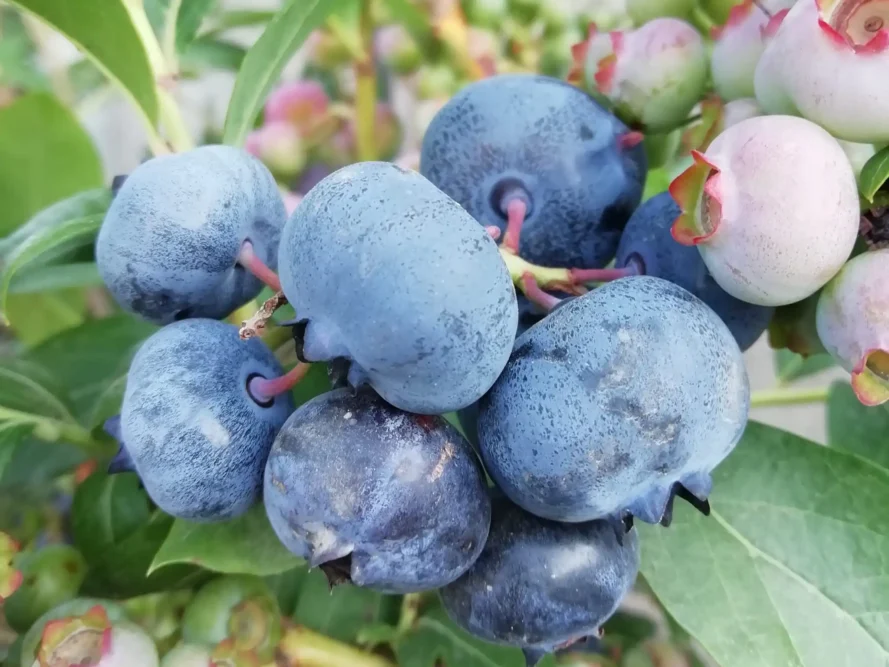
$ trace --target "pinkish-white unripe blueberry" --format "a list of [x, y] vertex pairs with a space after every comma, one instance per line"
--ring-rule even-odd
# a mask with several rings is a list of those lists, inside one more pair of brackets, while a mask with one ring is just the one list
[[271, 93], [267, 100], [264, 111], [264, 120], [265, 124], [284, 123], [289, 123], [296, 127], [302, 136], [307, 136], [324, 118], [328, 113], [330, 101], [322, 85], [314, 81], [299, 81], [284, 84]]
[[721, 123], [721, 129], [724, 130], [745, 120], [764, 115], [755, 98], [743, 98], [727, 102], [723, 109]]
[[755, 93], [754, 82], [755, 70], [766, 44], [763, 34], [767, 29], [772, 17], [791, 7], [796, 0], [773, 0], [768, 5], [756, 3], [752, 0], [744, 0], [732, 8], [725, 24], [715, 29], [713, 33], [714, 45], [711, 54], [711, 72], [715, 91], [726, 101], [753, 97]]
[[838, 272], [849, 257], [858, 234], [860, 211], [855, 177], [849, 161], [838, 142], [820, 127], [804, 119], [788, 116], [762, 116], [745, 120], [720, 133], [703, 154], [694, 152], [694, 164], [672, 183], [669, 190], [683, 211], [673, 226], [673, 238], [684, 244], [697, 246], [713, 278], [723, 289], [739, 299], [762, 306], [780, 306], [800, 301], [817, 291]]
[[886, 143], [889, 139], [889, 3], [884, 0], [799, 0], [782, 21], [767, 46], [757, 67], [755, 78], [756, 97], [766, 113], [795, 113], [816, 122], [838, 138], [858, 143]]
[[97, 605], [82, 615], [50, 621], [45, 625], [33, 667], [40, 667], [56, 665], [77, 665], [81, 667], [159, 667], [158, 651], [149, 636], [137, 625], [126, 622], [112, 624], [103, 608]]
[[860, 401], [866, 405], [877, 405], [889, 401], [889, 249], [866, 252], [850, 260], [836, 277], [823, 290], [818, 302], [816, 324], [819, 337], [825, 347], [841, 366], [852, 374], [852, 386]]
[[706, 84], [708, 64], [705, 46], [699, 32], [685, 21], [673, 18], [661, 18], [650, 21], [636, 30], [599, 33], [592, 27], [587, 41], [574, 46], [575, 69], [572, 73], [572, 80], [581, 80], [588, 89], [608, 99], [626, 122], [650, 132], [664, 132], [675, 128], [685, 120], [702, 95]]
[[307, 156], [302, 137], [296, 125], [286, 121], [275, 121], [264, 125], [248, 135], [245, 144], [245, 149], [260, 159], [277, 178], [287, 180], [297, 175], [306, 166]]

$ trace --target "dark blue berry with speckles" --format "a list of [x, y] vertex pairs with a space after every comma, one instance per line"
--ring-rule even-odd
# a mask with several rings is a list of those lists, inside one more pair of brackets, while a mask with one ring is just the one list
[[710, 308], [684, 289], [659, 278], [643, 276], [619, 279], [565, 304], [517, 339], [508, 366], [489, 393], [481, 400], [478, 427], [480, 450], [488, 473], [512, 500], [530, 512], [549, 519], [576, 522], [629, 514], [655, 524], [664, 518], [677, 482], [701, 500], [710, 493], [710, 473], [730, 452], [741, 437], [748, 418], [749, 385], [741, 351], [727, 327]]
[[458, 202], [484, 225], [497, 225], [503, 232], [507, 223], [500, 204], [503, 194], [513, 186], [522, 187], [531, 203], [520, 240], [520, 255], [526, 260], [546, 266], [601, 268], [613, 258], [622, 230], [641, 198], [646, 171], [646, 158], [641, 145], [628, 149], [619, 148], [618, 138], [629, 131], [625, 125], [579, 88], [549, 77], [511, 73], [483, 79], [464, 88], [439, 111], [426, 132], [422, 146], [421, 173]]
[[314, 566], [349, 557], [346, 567], [354, 584], [389, 593], [405, 593], [434, 589], [451, 582], [468, 569], [481, 552], [490, 527], [490, 501], [481, 467], [468, 443], [442, 417], [408, 414], [389, 405], [367, 387], [356, 393], [346, 387], [318, 396], [296, 410], [281, 430], [270, 453], [265, 474], [264, 501], [271, 524], [284, 545]]
[[199, 521], [220, 521], [242, 514], [260, 498], [265, 464], [276, 434], [294, 408], [289, 393], [275, 398], [266, 408], [256, 403], [247, 391], [247, 382], [254, 374], [271, 379], [284, 373], [271, 351], [257, 338], [240, 340], [237, 327], [216, 320], [189, 319], [162, 328], [142, 344], [129, 368], [119, 425], [123, 445], [151, 499], [165, 512], [177, 517]]
[[677, 284], [701, 299], [720, 316], [734, 336], [742, 350], [747, 350], [756, 342], [768, 326], [774, 313], [773, 308], [746, 303], [728, 294], [712, 278], [696, 248], [678, 243], [671, 236], [671, 225], [682, 212], [669, 193], [662, 193], [643, 203], [629, 221], [617, 248], [616, 267], [639, 266], [646, 275], [656, 276]]
[[154, 158], [140, 165], [122, 182], [106, 215], [96, 241], [96, 260], [102, 278], [120, 306], [160, 325], [191, 317], [222, 318], [258, 295], [264, 285], [235, 262], [244, 241], [250, 240], [258, 257], [274, 270], [277, 262], [277, 247], [287, 215], [274, 178], [261, 162], [243, 150], [226, 146], [203, 146], [188, 152]]
[[456, 581], [441, 590], [440, 595], [449, 616], [467, 631], [489, 642], [521, 647], [532, 665], [546, 653], [595, 633], [615, 611], [634, 583], [639, 568], [639, 545], [635, 528], [623, 536], [621, 545], [611, 525], [604, 521], [570, 524], [553, 522], [528, 514], [505, 499], [493, 500], [490, 536], [482, 553], [470, 570]]
[[413, 413], [440, 414], [465, 407], [478, 399], [493, 384], [509, 357], [518, 319], [515, 291], [507, 269], [493, 240], [461, 207], [422, 176], [389, 163], [369, 162], [350, 165], [325, 178], [308, 193], [285, 226], [278, 257], [282, 287], [302, 323], [303, 358], [310, 361], [349, 360], [348, 382], [353, 386], [369, 383], [388, 403]]

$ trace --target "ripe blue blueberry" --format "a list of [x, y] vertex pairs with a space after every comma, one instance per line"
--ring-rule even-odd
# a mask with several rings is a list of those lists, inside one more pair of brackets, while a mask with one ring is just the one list
[[553, 78], [518, 74], [490, 77], [467, 86], [440, 110], [424, 136], [420, 172], [470, 212], [480, 223], [506, 231], [508, 202], [516, 198], [527, 204], [519, 247], [520, 257], [543, 266], [597, 268], [605, 266], [613, 257], [623, 228], [641, 198], [647, 163], [642, 145], [633, 145], [639, 137], [579, 88]]
[[466, 574], [441, 590], [440, 596], [450, 617], [469, 632], [489, 642], [522, 647], [529, 665], [536, 664], [545, 654], [590, 636], [597, 636], [602, 625], [615, 611], [634, 583], [639, 568], [639, 548], [636, 530], [631, 530], [620, 539], [607, 521], [567, 524], [548, 521], [526, 513], [502, 497], [492, 501], [492, 518], [489, 538], [479, 558]]
[[660, 278], [640, 276], [619, 279], [566, 303], [518, 338], [504, 373], [480, 403], [478, 430], [481, 454], [489, 474], [513, 502], [544, 518], [574, 522], [605, 518], [617, 521], [630, 515], [651, 523], [670, 523], [674, 495], [680, 495], [707, 513], [706, 499], [711, 487], [710, 472], [728, 455], [743, 434], [749, 411], [749, 384], [740, 349], [726, 326], [708, 306], [684, 289]]
[[509, 357], [518, 318], [514, 286], [493, 240], [460, 206], [420, 175], [389, 163], [369, 162], [350, 165], [325, 178], [307, 194], [288, 222], [282, 236], [278, 262], [283, 290], [300, 318], [294, 330], [306, 361], [348, 360], [348, 382], [354, 387], [368, 383], [390, 404], [413, 413], [439, 414], [465, 407], [478, 399], [493, 384]]
[[683, 245], [673, 240], [670, 229], [682, 212], [669, 193], [664, 192], [650, 199], [640, 206], [627, 224], [618, 247], [615, 265], [630, 275], [642, 274], [662, 278], [678, 285], [698, 297], [719, 315], [731, 331], [742, 350], [746, 350], [755, 343], [768, 326], [774, 312], [773, 308], [751, 304], [740, 300], [725, 292], [713, 279], [696, 248]]
[[102, 279], [122, 307], [160, 325], [191, 317], [222, 318], [256, 296], [263, 287], [261, 280], [276, 280], [270, 270], [276, 266], [278, 241], [287, 216], [274, 179], [260, 161], [240, 149], [224, 146], [204, 146], [184, 153], [154, 158], [140, 165], [118, 185], [118, 189], [105, 217], [96, 242], [96, 259]]
[[292, 397], [286, 391], [280, 394], [282, 369], [272, 353], [259, 339], [240, 340], [237, 327], [216, 320], [189, 319], [166, 326], [145, 341], [136, 354], [129, 369], [121, 414], [108, 421], [105, 428], [121, 441], [121, 452], [112, 464], [112, 471], [131, 469], [137, 472], [149, 496], [162, 510], [176, 517], [202, 521], [224, 520], [243, 513], [260, 498], [265, 462], [276, 434], [293, 409]]
[[264, 502], [271, 525], [285, 546], [314, 566], [321, 565], [332, 581], [349, 579], [357, 585], [389, 593], [405, 593], [434, 589], [453, 581], [470, 567], [485, 544], [490, 524], [490, 503], [482, 470], [469, 444], [442, 417], [411, 414], [392, 407], [367, 388], [354, 392], [346, 387], [319, 396], [298, 408], [283, 426], [272, 447], [265, 473]]

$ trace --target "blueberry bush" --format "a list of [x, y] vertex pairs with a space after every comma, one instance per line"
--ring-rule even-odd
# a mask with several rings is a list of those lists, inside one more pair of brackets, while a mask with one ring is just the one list
[[[0, 5], [0, 656], [7, 667], [888, 667], [889, 658], [889, 4], [883, 0], [287, 0], [258, 7], [217, 0], [10, 0]], [[87, 109], [111, 94], [132, 106], [145, 152], [128, 173], [111, 173], [85, 123]], [[235, 81], [222, 125], [187, 123], [182, 88], [220, 71]], [[818, 403], [826, 416], [826, 444], [751, 419], [752, 408]], [[775, 351], [777, 386], [751, 392], [744, 352], [764, 337]], [[66, 40], [78, 56], [62, 65], [46, 59], [47, 35]], [[827, 369], [839, 380], [797, 383]]]

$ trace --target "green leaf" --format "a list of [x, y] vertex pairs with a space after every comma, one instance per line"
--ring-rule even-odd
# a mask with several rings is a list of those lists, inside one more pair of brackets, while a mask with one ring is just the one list
[[303, 43], [312, 31], [322, 24], [327, 17], [353, 4], [356, 0], [288, 0], [247, 54], [236, 80], [224, 127], [223, 139], [226, 144], [241, 145], [252, 128], [266, 98], [289, 59]]
[[173, 564], [182, 563], [196, 564], [206, 569], [227, 574], [252, 574], [261, 576], [274, 574], [292, 569], [302, 561], [290, 553], [279, 541], [268, 520], [263, 505], [257, 504], [244, 515], [228, 521], [216, 523], [200, 523], [177, 519], [173, 525], [172, 529], [151, 563], [151, 572], [162, 571]]
[[889, 178], [889, 145], [870, 158], [863, 168], [859, 180], [859, 189], [862, 196], [869, 202], [873, 202], [875, 195], [886, 183]]
[[23, 493], [39, 495], [53, 493], [52, 481], [58, 477], [69, 472], [87, 459], [82, 451], [65, 443], [47, 443], [29, 437], [13, 446], [11, 456], [0, 478], [0, 491], [14, 492], [14, 502], [21, 508]]
[[224, 13], [215, 19], [212, 26], [201, 34], [201, 37], [214, 37], [226, 31], [234, 28], [249, 27], [266, 24], [275, 17], [275, 11], [251, 10], [232, 10]]
[[0, 86], [23, 89], [28, 91], [39, 90], [49, 90], [50, 86], [48, 78], [41, 70], [37, 61], [35, 45], [24, 24], [20, 13], [8, 7], [0, 7], [0, 55]]
[[353, 643], [363, 629], [369, 626], [382, 623], [392, 625], [397, 623], [400, 607], [400, 597], [383, 595], [370, 590], [350, 585], [337, 586], [331, 591], [325, 576], [320, 570], [313, 570], [304, 577], [298, 601], [292, 613], [293, 620], [299, 624], [341, 641]]
[[[399, 667], [524, 667], [526, 663], [522, 652], [518, 649], [495, 645], [480, 640], [470, 635], [450, 621], [444, 609], [438, 606], [422, 615], [411, 630], [394, 645]], [[551, 655], [539, 663], [539, 667], [547, 667], [555, 664]]]
[[835, 362], [829, 354], [821, 353], [805, 357], [785, 349], [781, 349], [774, 352], [774, 358], [779, 384], [789, 383], [801, 378], [818, 373], [834, 366]]
[[15, 454], [16, 448], [22, 444], [27, 439], [30, 434], [31, 429], [24, 425], [18, 425], [6, 422], [7, 423], [0, 423], [0, 486], [9, 468]]
[[98, 271], [96, 264], [92, 262], [75, 262], [71, 263], [36, 267], [32, 269], [26, 269], [15, 275], [9, 287], [9, 294], [31, 294], [54, 290], [95, 286], [100, 286], [104, 284]]
[[247, 53], [243, 47], [227, 42], [206, 37], [201, 37], [191, 43], [182, 55], [179, 61], [184, 69], [195, 70], [198, 74], [206, 68], [236, 71], [240, 68]]
[[838, 665], [884, 665], [889, 663], [889, 574], [885, 567], [885, 555], [889, 550], [889, 472], [859, 457], [812, 443], [788, 433], [752, 421], [736, 450], [715, 470], [711, 517], [703, 517], [684, 503], [677, 503], [671, 528], [641, 526], [642, 573], [663, 605], [708, 651], [722, 667], [748, 667], [752, 665], [780, 665], [784, 667], [834, 667]]
[[148, 522], [151, 516], [151, 508], [148, 496], [141, 488], [138, 477], [133, 474], [122, 474], [110, 475], [96, 471], [80, 484], [75, 491], [71, 511], [71, 527], [74, 543], [89, 562], [101, 561], [106, 551], [123, 541]]
[[177, 53], [182, 53], [195, 38], [206, 15], [215, 8], [218, 0], [178, 0], [178, 13], [175, 26], [175, 44]]
[[159, 104], [152, 69], [143, 44], [123, 0], [77, 0], [73, 2], [53, 0], [10, 0], [16, 5], [30, 12], [57, 30], [73, 43], [131, 98], [152, 126], [157, 126]]
[[[76, 415], [90, 426], [98, 424], [96, 413], [104, 395], [111, 389], [122, 388], [120, 378], [125, 378], [129, 363], [139, 344], [157, 330], [156, 326], [129, 315], [120, 315], [112, 317], [88, 321], [81, 326], [63, 332], [30, 351], [26, 358], [39, 363], [44, 367], [53, 369], [55, 376], [68, 391]], [[111, 415], [98, 415], [103, 418]]]
[[21, 358], [0, 357], [0, 407], [16, 411], [50, 418], [55, 420], [74, 422], [74, 417], [64, 385], [51, 373], [37, 362]]
[[[70, 111], [51, 95], [40, 93], [33, 93], [20, 98], [6, 108], [0, 108], [0, 201], [4, 202], [0, 210], [0, 234], [5, 235], [23, 223], [36, 213], [54, 202], [84, 190], [102, 186], [103, 176], [100, 159], [90, 138]], [[59, 6], [71, 6], [59, 2]]]
[[6, 263], [8, 255], [32, 236], [57, 228], [72, 220], [97, 215], [104, 215], [111, 201], [111, 191], [106, 188], [98, 188], [81, 192], [51, 204], [37, 213], [23, 225], [4, 238], [0, 239], [0, 260]]
[[26, 266], [48, 256], [53, 256], [91, 242], [95, 238], [103, 219], [103, 215], [92, 215], [87, 217], [71, 220], [33, 235], [12, 251], [7, 257], [7, 261], [0, 277], [0, 319], [4, 316], [9, 289], [14, 276]]
[[108, 597], [114, 599], [124, 599], [150, 593], [193, 586], [207, 579], [210, 575], [198, 568], [185, 564], [174, 565], [156, 572], [150, 570], [154, 556], [169, 534], [173, 523], [173, 518], [157, 510], [151, 517], [148, 522], [103, 553], [100, 557], [91, 561], [89, 570], [81, 591], [82, 594]]
[[11, 324], [18, 342], [27, 347], [33, 347], [62, 332], [82, 324], [85, 318], [86, 304], [83, 293], [78, 290], [61, 290], [52, 292], [42, 292], [38, 294], [10, 294], [7, 300], [6, 315]]
[[885, 405], [867, 407], [860, 402], [848, 382], [835, 382], [830, 387], [827, 404], [827, 441], [829, 446], [848, 451], [873, 461], [882, 467], [889, 469], [889, 408]]

